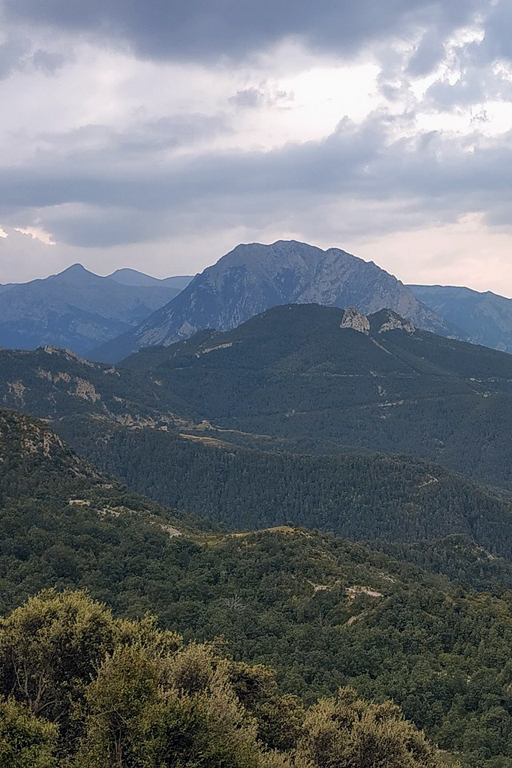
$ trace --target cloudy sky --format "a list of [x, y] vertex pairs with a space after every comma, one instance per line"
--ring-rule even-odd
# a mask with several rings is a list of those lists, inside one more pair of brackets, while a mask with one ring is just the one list
[[463, 284], [512, 296], [512, 3], [503, 0], [294, 0], [0, 0], [0, 283], [47, 276], [77, 261], [102, 275], [124, 265], [160, 276], [200, 271], [238, 243], [294, 238], [325, 247], [337, 246], [374, 261], [407, 282]]

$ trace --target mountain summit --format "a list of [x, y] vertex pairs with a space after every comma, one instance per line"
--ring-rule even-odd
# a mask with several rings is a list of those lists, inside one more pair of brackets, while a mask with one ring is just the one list
[[155, 310], [165, 304], [178, 293], [181, 288], [167, 281], [160, 281], [147, 277], [151, 284], [143, 284], [143, 275], [139, 276], [139, 284], [124, 284], [112, 277], [102, 277], [91, 272], [80, 264], [73, 264], [60, 273], [21, 284], [0, 287], [0, 347], [28, 349], [49, 345], [69, 348], [80, 354], [87, 354], [89, 350], [135, 327]]
[[279, 305], [316, 303], [327, 306], [345, 307], [354, 306], [367, 315], [388, 307], [421, 328], [443, 334], [449, 334], [451, 329], [434, 311], [423, 305], [403, 283], [372, 262], [367, 262], [337, 248], [325, 250], [297, 241], [279, 241], [271, 245], [253, 244], [240, 245], [195, 277], [179, 295], [146, 319], [137, 328], [102, 346], [95, 353], [96, 359], [110, 362], [119, 360], [141, 347], [169, 344], [192, 336], [196, 331], [207, 328], [229, 330], [265, 310]]

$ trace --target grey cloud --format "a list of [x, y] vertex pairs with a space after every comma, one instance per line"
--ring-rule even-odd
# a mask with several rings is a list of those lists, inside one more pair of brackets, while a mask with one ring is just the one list
[[492, 66], [495, 62], [489, 47], [489, 38], [493, 34], [488, 29], [487, 36], [480, 42], [472, 42], [459, 48], [453, 53], [454, 57], [453, 68], [458, 70], [461, 76], [454, 84], [447, 78], [437, 80], [428, 90], [424, 98], [424, 105], [441, 110], [450, 111], [456, 108], [479, 104], [489, 100], [510, 100], [512, 93], [512, 80], [506, 69], [499, 70]]
[[512, 24], [512, 8], [508, 0], [497, 0], [497, 2], [491, 4], [490, 10], [486, 22], [486, 33], [483, 45], [487, 59], [491, 60], [502, 58], [512, 60], [512, 38], [511, 34]]
[[[314, 218], [322, 208], [347, 204], [346, 227], [361, 227], [359, 235], [376, 228], [415, 227], [426, 223], [453, 221], [467, 212], [482, 212], [491, 224], [503, 224], [503, 210], [512, 203], [512, 134], [497, 141], [471, 136], [463, 141], [435, 132], [414, 138], [393, 139], [393, 119], [384, 113], [375, 113], [360, 127], [345, 119], [333, 135], [322, 141], [282, 147], [268, 152], [241, 151], [173, 157], [164, 163], [119, 164], [119, 156], [95, 164], [78, 162], [73, 155], [56, 160], [50, 154], [35, 169], [5, 168], [0, 176], [0, 207], [8, 224], [28, 227], [32, 216], [58, 239], [76, 245], [93, 247], [154, 240], [173, 234], [218, 226], [261, 225], [293, 219]], [[355, 218], [348, 205], [364, 210], [380, 210], [380, 217]]]
[[61, 53], [52, 52], [42, 49], [37, 49], [33, 54], [31, 58], [31, 62], [34, 68], [48, 75], [53, 75], [66, 64], [71, 60], [72, 56]]
[[254, 87], [250, 87], [237, 92], [234, 96], [230, 97], [229, 102], [237, 107], [248, 108], [256, 108], [265, 104], [266, 100], [265, 95], [262, 90]]
[[192, 145], [200, 141], [213, 138], [218, 135], [231, 132], [231, 127], [227, 115], [220, 113], [214, 115], [194, 114], [189, 113], [184, 115], [176, 115], [146, 122], [125, 131], [114, 138], [120, 151], [126, 150], [135, 152], [146, 151], [157, 151], [175, 146]]
[[294, 97], [293, 93], [281, 90], [271, 90], [263, 86], [261, 87], [250, 87], [239, 91], [233, 96], [229, 98], [228, 102], [238, 108], [247, 109], [251, 109], [266, 106], [288, 105], [293, 101]]
[[192, 147], [199, 143], [233, 131], [228, 114], [220, 112], [212, 115], [197, 113], [178, 114], [151, 120], [141, 120], [128, 124], [123, 130], [104, 125], [91, 124], [66, 132], [49, 132], [31, 135], [30, 141], [37, 148], [39, 158], [51, 155], [56, 166], [59, 162], [74, 163], [76, 167], [83, 166], [89, 169], [96, 167], [107, 167], [118, 161], [123, 162], [134, 162], [139, 155], [141, 162], [147, 162], [146, 155], [151, 154], [155, 158], [159, 153], [187, 146]]
[[169, 232], [167, 214], [159, 210], [144, 210], [143, 215], [134, 216], [134, 209], [100, 208], [89, 204], [50, 209], [44, 217], [45, 225], [57, 241], [88, 248], [107, 247], [157, 241]]
[[495, 84], [495, 78], [489, 78], [486, 72], [472, 69], [463, 73], [458, 81], [453, 84], [446, 80], [438, 81], [429, 88], [423, 103], [439, 110], [451, 111], [457, 107], [463, 107], [487, 101], [493, 94]]
[[49, 75], [53, 75], [74, 57], [68, 50], [67, 53], [51, 51], [39, 48], [34, 51], [34, 45], [27, 35], [18, 34], [9, 29], [6, 41], [0, 45], [0, 81], [17, 72], [29, 72], [34, 69]]
[[23, 68], [26, 57], [30, 50], [30, 44], [26, 39], [12, 38], [0, 45], [0, 79], [4, 79], [10, 75], [15, 71]]
[[2, 0], [6, 19], [29, 25], [48, 25], [75, 33], [89, 33], [95, 41], [102, 39], [110, 44], [128, 44], [139, 56], [157, 59], [208, 60], [228, 57], [243, 58], [291, 37], [300, 38], [316, 50], [329, 50], [344, 56], [357, 52], [367, 43], [389, 37], [402, 36], [420, 28], [436, 29], [440, 37], [469, 20], [481, 4], [475, 0], [389, 0], [385, 3], [380, 0], [319, 0], [314, 4], [307, 0], [297, 0], [291, 5], [283, 0], [187, 0], [87, 0]]
[[417, 48], [408, 63], [407, 72], [414, 77], [420, 77], [429, 74], [445, 56], [445, 48], [443, 38], [438, 36], [435, 30], [432, 29], [424, 34]]

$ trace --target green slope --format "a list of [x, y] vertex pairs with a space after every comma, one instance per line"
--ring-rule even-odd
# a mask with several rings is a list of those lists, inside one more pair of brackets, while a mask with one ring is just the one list
[[479, 485], [440, 466], [407, 456], [371, 455], [312, 456], [249, 450], [228, 445], [203, 443], [197, 436], [187, 440], [172, 432], [155, 429], [127, 430], [116, 426], [105, 433], [105, 425], [81, 421], [66, 424], [67, 435], [80, 452], [103, 469], [119, 477], [130, 486], [162, 503], [223, 524], [233, 530], [250, 530], [289, 523], [329, 531], [356, 540], [384, 539], [409, 542], [458, 534], [466, 536], [475, 543], [512, 560], [512, 498], [509, 494]]
[[94, 418], [124, 424], [165, 422], [172, 419], [172, 409], [185, 409], [173, 395], [165, 392], [165, 399], [160, 387], [144, 375], [127, 370], [119, 370], [107, 365], [91, 362], [67, 350], [47, 346], [33, 351], [0, 350], [0, 402], [3, 406], [32, 414], [37, 417], [59, 421], [71, 416], [88, 414]]
[[205, 332], [171, 347], [144, 350], [124, 361], [124, 366], [151, 373], [167, 392], [187, 403], [187, 414], [197, 420], [203, 418], [220, 428], [293, 440], [307, 440], [320, 451], [358, 450], [409, 453], [438, 462], [486, 482], [512, 487], [512, 356], [482, 347], [444, 338], [422, 331], [384, 330], [390, 318], [387, 310], [370, 317], [371, 331], [367, 334], [340, 327], [343, 311], [314, 305], [292, 306], [271, 309], [228, 333]]
[[[247, 534], [187, 533], [186, 524], [90, 469], [41, 422], [3, 410], [0, 415], [0, 504], [0, 581], [4, 612], [23, 601], [27, 594], [51, 585], [61, 588], [87, 587], [94, 596], [107, 601], [117, 613], [136, 618], [149, 609], [159, 614], [163, 625], [198, 640], [224, 636], [227, 650], [237, 659], [274, 665], [283, 690], [301, 694], [308, 702], [349, 682], [367, 696], [381, 699], [392, 696], [412, 719], [449, 751], [462, 750], [470, 765], [495, 766], [512, 759], [508, 736], [512, 729], [511, 669], [508, 655], [512, 638], [512, 610], [508, 593], [502, 590], [500, 595], [478, 594], [369, 547], [322, 534], [287, 527]], [[183, 536], [175, 536], [175, 525], [181, 528]]]

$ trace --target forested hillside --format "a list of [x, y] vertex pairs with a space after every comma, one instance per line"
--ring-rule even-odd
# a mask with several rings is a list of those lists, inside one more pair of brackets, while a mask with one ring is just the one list
[[480, 481], [512, 489], [512, 356], [412, 329], [393, 313], [383, 312], [359, 321], [369, 326], [365, 333], [346, 326], [342, 310], [312, 305], [277, 307], [224, 335], [210, 330], [168, 348], [151, 348], [127, 360], [124, 369], [89, 362], [50, 347], [32, 352], [0, 351], [0, 400], [4, 405], [50, 419], [64, 433], [66, 422], [88, 414], [94, 421], [80, 423], [85, 439], [93, 424], [105, 423], [106, 434], [112, 425], [160, 427], [235, 444], [304, 453], [382, 452], [403, 453], [438, 462]]
[[415, 541], [462, 533], [481, 546], [512, 559], [512, 497], [507, 493], [487, 488], [436, 465], [406, 456], [367, 455], [313, 456], [249, 450], [182, 437], [172, 432], [150, 428], [131, 430], [115, 427], [106, 433], [105, 424], [82, 425], [80, 421], [65, 426], [69, 437], [82, 454], [106, 471], [119, 477], [128, 485], [166, 505], [221, 523], [233, 530], [247, 530], [285, 524], [321, 529], [356, 540], [382, 538], [395, 541]]
[[109, 366], [90, 362], [67, 350], [47, 346], [33, 351], [0, 350], [0, 401], [3, 406], [57, 421], [70, 416], [86, 414], [120, 423], [154, 422], [170, 416], [167, 400], [172, 400], [172, 394], [166, 394], [166, 401], [162, 400], [158, 386], [147, 377], [128, 370], [121, 371]]
[[[43, 587], [54, 586], [57, 590], [83, 588], [112, 607], [117, 615], [135, 619], [150, 611], [158, 614], [163, 627], [183, 634], [186, 640], [206, 641], [223, 636], [225, 652], [236, 660], [274, 666], [282, 693], [295, 694], [312, 706], [317, 697], [336, 694], [338, 686], [352, 685], [363, 695], [381, 702], [390, 697], [446, 751], [460, 753], [467, 766], [504, 767], [511, 758], [508, 733], [512, 733], [512, 707], [509, 650], [512, 639], [512, 610], [506, 586], [493, 585], [493, 571], [508, 574], [508, 565], [467, 544], [460, 565], [472, 554], [483, 563], [473, 571], [475, 586], [493, 588], [494, 595], [475, 592], [370, 547], [327, 535], [286, 527], [248, 534], [222, 534], [194, 529], [191, 524], [130, 493], [82, 463], [44, 424], [6, 411], [2, 415], [2, 476], [0, 522], [0, 572], [3, 612], [7, 612]], [[0, 625], [0, 653], [6, 646], [1, 633], [11, 620]], [[10, 708], [7, 716], [16, 722], [20, 711]], [[26, 643], [38, 641], [30, 635], [19, 630]], [[29, 722], [32, 734], [40, 727]]]
[[352, 688], [340, 689], [335, 698], [323, 699], [305, 709], [297, 697], [281, 694], [269, 669], [250, 666], [227, 657], [210, 644], [184, 644], [178, 634], [158, 630], [149, 617], [138, 623], [115, 619], [108, 610], [79, 593], [45, 592], [0, 621], [0, 754], [4, 768], [111, 768], [115, 766], [162, 768], [174, 766], [221, 766], [228, 768], [329, 768], [335, 755], [339, 765], [396, 768], [440, 768], [441, 762], [435, 750], [390, 701], [377, 704], [361, 700]]
[[[404, 322], [388, 311], [366, 318], [361, 315], [352, 327], [340, 327], [344, 316], [341, 310], [314, 305], [292, 306], [272, 309], [227, 333], [205, 332], [171, 347], [143, 350], [123, 363], [127, 367], [150, 372], [155, 382], [161, 382], [161, 388], [187, 405], [185, 413], [195, 420], [205, 419], [222, 429], [296, 441], [308, 438], [310, 450], [328, 451], [353, 450], [410, 453], [445, 465], [486, 482], [512, 487], [512, 355], [404, 327]], [[365, 331], [354, 329], [360, 323]]]

